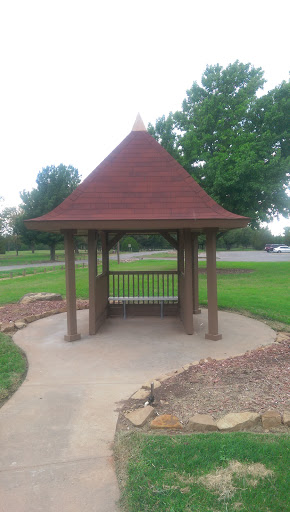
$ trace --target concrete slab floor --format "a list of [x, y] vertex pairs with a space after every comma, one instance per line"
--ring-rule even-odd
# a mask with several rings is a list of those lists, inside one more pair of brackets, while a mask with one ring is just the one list
[[0, 512], [114, 512], [118, 510], [116, 502], [119, 496], [112, 456], [112, 445], [118, 413], [118, 403], [130, 396], [145, 382], [192, 361], [207, 357], [222, 358], [237, 355], [274, 341], [275, 332], [262, 323], [240, 315], [223, 312], [219, 313], [220, 332], [224, 335], [221, 341], [204, 340], [207, 324], [206, 310], [194, 317], [195, 334], [191, 336], [185, 334], [178, 318], [146, 318], [108, 319], [96, 336], [88, 336], [88, 310], [78, 312], [78, 325], [83, 338], [79, 341], [71, 343], [63, 341], [66, 327], [66, 314], [61, 314], [35, 322], [15, 334], [14, 341], [26, 351], [29, 363], [29, 370], [25, 382], [0, 411], [0, 438], [1, 442], [0, 465]]

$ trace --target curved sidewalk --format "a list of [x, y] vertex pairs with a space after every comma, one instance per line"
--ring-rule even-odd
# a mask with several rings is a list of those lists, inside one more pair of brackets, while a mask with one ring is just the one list
[[262, 323], [240, 315], [220, 312], [219, 319], [223, 339], [219, 341], [204, 340], [208, 315], [204, 312], [194, 317], [196, 332], [193, 336], [187, 336], [177, 318], [146, 318], [108, 319], [97, 336], [87, 336], [88, 310], [78, 312], [79, 329], [82, 334], [82, 340], [73, 343], [63, 342], [66, 325], [66, 315], [62, 314], [46, 318], [31, 324], [14, 336], [15, 342], [25, 350], [29, 363], [29, 370], [26, 380], [15, 394], [0, 410], [0, 512], [114, 512], [118, 510], [116, 503], [119, 496], [112, 455], [112, 445], [118, 413], [118, 402], [127, 398], [140, 387], [142, 383], [187, 363], [207, 357], [222, 358], [237, 355], [274, 341], [275, 332]]

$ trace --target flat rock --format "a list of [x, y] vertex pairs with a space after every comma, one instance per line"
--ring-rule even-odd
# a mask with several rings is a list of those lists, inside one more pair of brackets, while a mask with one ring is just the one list
[[137, 427], [141, 427], [145, 424], [148, 419], [154, 415], [154, 408], [150, 406], [145, 407], [137, 409], [131, 412], [125, 414], [125, 416], [133, 425]]
[[130, 398], [138, 400], [144, 399], [149, 397], [150, 391], [147, 389], [142, 389], [144, 388], [140, 389]]
[[217, 421], [217, 426], [219, 430], [224, 431], [236, 431], [251, 428], [260, 422], [260, 414], [255, 413], [251, 412], [240, 412], [238, 413], [230, 413], [226, 415]]
[[2, 323], [1, 328], [1, 332], [6, 333], [11, 332], [15, 329], [15, 325], [14, 322], [7, 322], [5, 323], [6, 322]]
[[16, 320], [15, 322], [15, 326], [17, 329], [21, 329], [25, 327], [26, 326], [26, 322], [22, 320]]
[[176, 416], [172, 415], [164, 414], [166, 415], [161, 415], [157, 417], [153, 420], [152, 421], [150, 425], [152, 429], [176, 429], [181, 430], [183, 427], [179, 420]]
[[159, 381], [155, 380], [152, 381], [149, 381], [142, 385], [142, 389], [143, 388], [151, 390], [151, 384], [153, 381], [154, 387], [154, 389], [160, 388], [161, 384]]
[[193, 431], [203, 432], [212, 431], [217, 431], [218, 429], [216, 422], [213, 419], [210, 415], [204, 414], [197, 414], [190, 418], [187, 426], [188, 430]]
[[283, 414], [283, 424], [287, 426], [290, 426], [290, 411], [284, 411]]
[[21, 298], [19, 302], [23, 304], [25, 304], [40, 301], [58, 301], [62, 300], [62, 296], [61, 295], [56, 293], [43, 292], [40, 292], [36, 293], [30, 293], [26, 294]]
[[261, 415], [263, 428], [265, 429], [269, 429], [274, 428], [281, 426], [281, 416], [279, 412], [274, 410], [273, 410], [265, 412]]
[[36, 315], [29, 315], [31, 316], [26, 316], [24, 319], [25, 322], [30, 323], [36, 321], [37, 319]]

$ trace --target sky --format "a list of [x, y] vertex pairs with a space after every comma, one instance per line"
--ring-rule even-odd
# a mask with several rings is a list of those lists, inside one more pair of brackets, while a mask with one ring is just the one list
[[[15, 206], [20, 203], [19, 191], [33, 189], [38, 171], [49, 165], [72, 165], [78, 169], [83, 179], [118, 145], [131, 130], [138, 111], [146, 124], [154, 123], [158, 117], [180, 109], [183, 99], [194, 81], [199, 82], [207, 64], [220, 64], [224, 67], [236, 60], [263, 68], [267, 82], [263, 91], [271, 90], [289, 77], [289, 1], [231, 0], [208, 1], [170, 0], [113, 0], [101, 1], [79, 0], [0, 0], [0, 56], [1, 60], [0, 99], [0, 194], [4, 199], [1, 206]], [[275, 231], [277, 235], [282, 226], [281, 221]]]

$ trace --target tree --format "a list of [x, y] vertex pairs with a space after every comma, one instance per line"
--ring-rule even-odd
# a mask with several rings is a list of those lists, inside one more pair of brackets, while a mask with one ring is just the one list
[[[71, 166], [66, 166], [61, 163], [58, 167], [50, 166], [44, 168], [38, 173], [36, 181], [37, 187], [30, 192], [24, 190], [19, 194], [22, 200], [23, 220], [42, 216], [58, 206], [66, 197], [70, 195], [80, 182], [80, 177], [77, 169]], [[55, 261], [55, 252], [56, 244], [64, 239], [61, 235], [50, 233], [40, 233], [24, 228], [22, 237], [31, 245], [40, 242], [47, 244], [50, 248], [50, 257], [51, 261]]]
[[19, 210], [15, 207], [7, 207], [2, 210], [1, 215], [1, 233], [5, 240], [5, 242], [9, 244], [11, 241], [16, 251], [17, 257], [20, 244], [20, 232], [18, 228], [19, 224], [18, 225], [18, 220], [21, 214]]
[[237, 61], [223, 69], [220, 65], [208, 66], [202, 77], [201, 86], [194, 82], [182, 105], [182, 110], [157, 120], [155, 126], [149, 125], [149, 132], [175, 157], [196, 180], [210, 196], [225, 208], [235, 213], [251, 217], [254, 226], [265, 220], [270, 220], [279, 212], [284, 215], [287, 213], [287, 203], [289, 199], [285, 191], [289, 183], [289, 84], [285, 83], [261, 98], [257, 98], [257, 91], [264, 85], [263, 70]]

